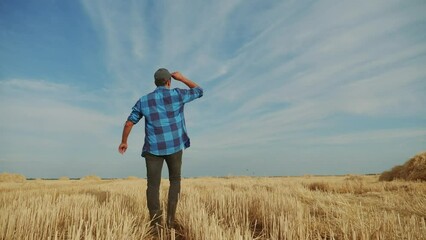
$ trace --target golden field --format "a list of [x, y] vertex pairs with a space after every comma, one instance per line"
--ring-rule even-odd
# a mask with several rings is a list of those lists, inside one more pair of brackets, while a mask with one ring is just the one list
[[[162, 230], [158, 238], [150, 234], [148, 213], [145, 199], [146, 180], [133, 177], [115, 180], [100, 180], [95, 177], [90, 177], [85, 180], [70, 180], [64, 177], [59, 180], [25, 180], [17, 182], [6, 181], [0, 182], [0, 239], [161, 239], [426, 239], [426, 183], [401, 181], [379, 182], [377, 176], [349, 176], [322, 177], [314, 176], [292, 177], [239, 177], [217, 178], [195, 178], [182, 180], [182, 190], [177, 212], [178, 228], [172, 231]], [[161, 197], [164, 202], [167, 198], [168, 179], [164, 179], [162, 183]]]

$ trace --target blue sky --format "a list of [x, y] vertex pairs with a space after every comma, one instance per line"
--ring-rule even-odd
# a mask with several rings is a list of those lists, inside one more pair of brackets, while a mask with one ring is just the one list
[[[78, 177], [94, 174], [104, 177], [146, 176], [145, 163], [140, 154], [144, 136], [143, 124], [136, 125], [129, 139], [129, 148], [124, 157], [117, 152], [123, 124], [137, 98], [154, 90], [153, 73], [162, 66], [174, 71], [178, 70], [204, 88], [204, 97], [185, 106], [186, 121], [192, 145], [184, 154], [183, 176], [201, 176], [252, 175], [356, 174], [380, 172], [402, 163], [415, 154], [426, 150], [426, 1], [188, 1], [105, 1], [3, 0], [0, 4], [0, 172], [16, 172], [31, 177]], [[186, 87], [176, 81], [172, 87]]]

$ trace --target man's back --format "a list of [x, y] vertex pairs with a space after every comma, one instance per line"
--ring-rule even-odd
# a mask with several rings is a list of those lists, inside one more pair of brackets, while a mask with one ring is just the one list
[[168, 155], [190, 146], [190, 141], [186, 129], [184, 115], [184, 104], [202, 96], [204, 91], [199, 87], [188, 89], [170, 89], [160, 86], [154, 91], [140, 98], [133, 108], [128, 120], [135, 124], [143, 117], [145, 117], [145, 142], [143, 148], [142, 154], [148, 152], [157, 155]]

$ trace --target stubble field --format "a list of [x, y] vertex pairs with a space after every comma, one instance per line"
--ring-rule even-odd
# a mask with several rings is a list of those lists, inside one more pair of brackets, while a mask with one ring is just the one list
[[[21, 183], [0, 182], [0, 239], [245, 239], [426, 239], [426, 184], [419, 182], [378, 182], [378, 176], [345, 176], [327, 177], [305, 176], [297, 177], [257, 178], [253, 177], [207, 178], [184, 179], [177, 214], [178, 227], [172, 231], [164, 229], [160, 231], [160, 237], [155, 237], [150, 233], [149, 220], [145, 195], [146, 181], [142, 179], [89, 181], [75, 180], [28, 180]], [[166, 178], [162, 181], [161, 198], [166, 201], [168, 182]]]

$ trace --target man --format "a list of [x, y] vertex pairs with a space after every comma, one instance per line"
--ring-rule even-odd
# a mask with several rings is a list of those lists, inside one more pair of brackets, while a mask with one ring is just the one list
[[[161, 68], [156, 71], [154, 75], [155, 83], [157, 87], [154, 91], [140, 98], [133, 107], [132, 111], [125, 124], [123, 131], [121, 144], [118, 149], [122, 155], [128, 147], [127, 140], [133, 126], [143, 117], [145, 117], [145, 138], [141, 156], [145, 158], [147, 173], [147, 203], [151, 220], [151, 225], [154, 226], [161, 223], [162, 210], [160, 205], [159, 194], [162, 167], [165, 159], [168, 167], [170, 186], [168, 195], [167, 218], [167, 226], [174, 229], [175, 214], [180, 191], [182, 156], [183, 149], [190, 147], [190, 140], [187, 134], [184, 116], [184, 105], [193, 100], [202, 97], [203, 93], [203, 89], [193, 82], [178, 72], [169, 73], [167, 69]], [[190, 89], [170, 89], [171, 85], [171, 78], [181, 82], [188, 86]]]

